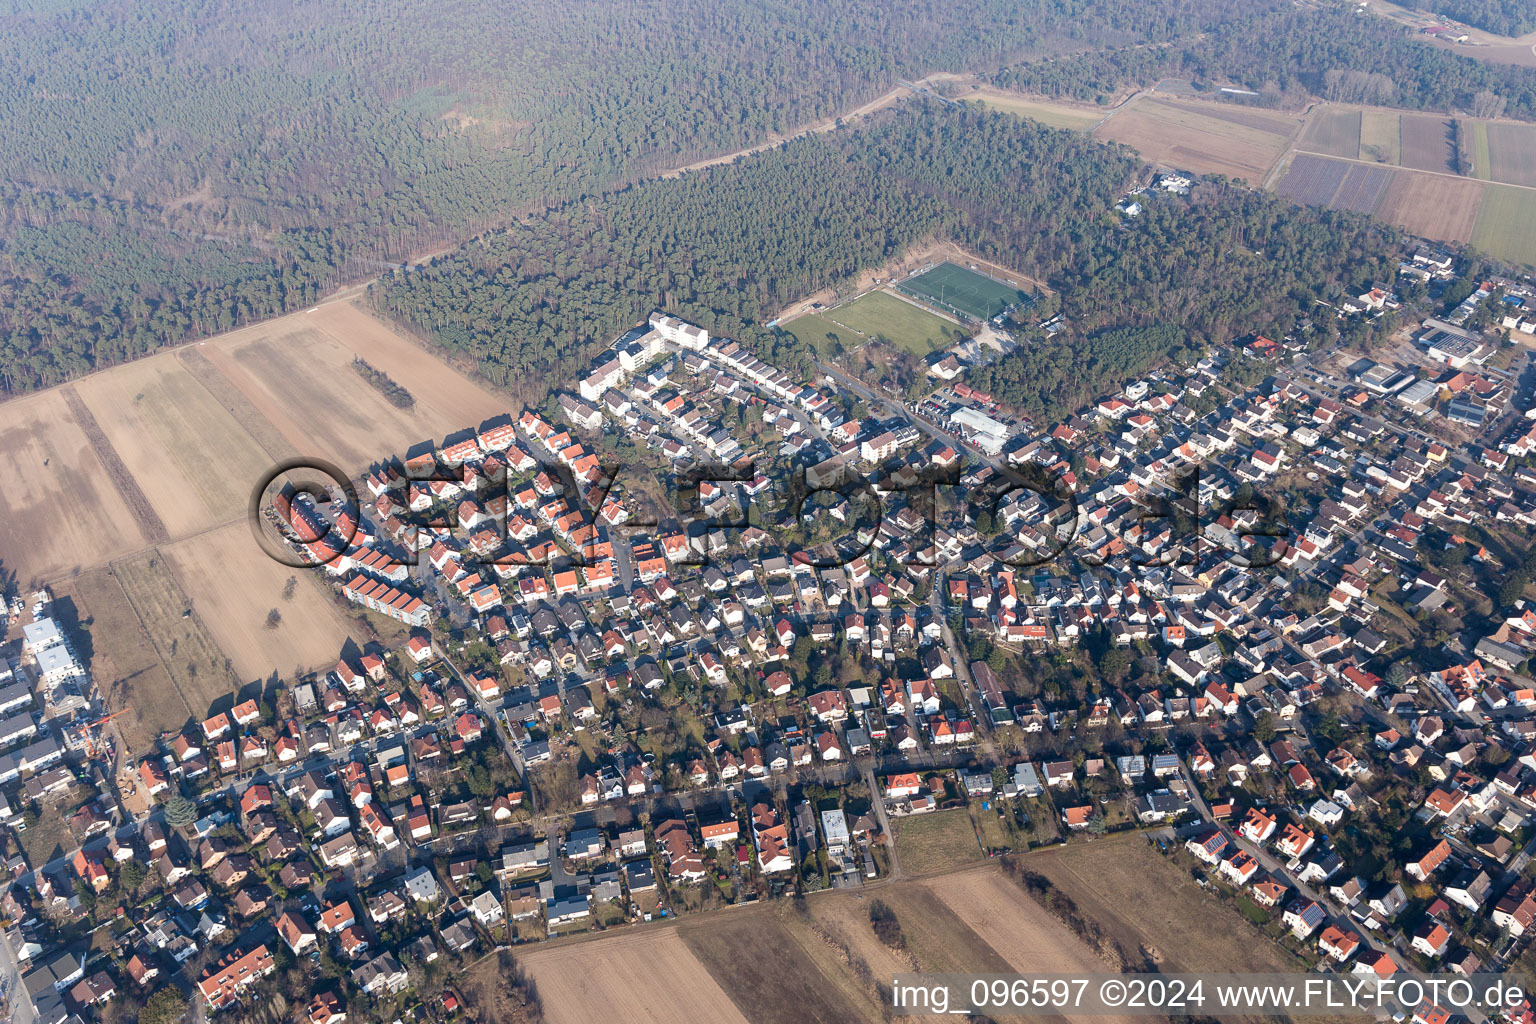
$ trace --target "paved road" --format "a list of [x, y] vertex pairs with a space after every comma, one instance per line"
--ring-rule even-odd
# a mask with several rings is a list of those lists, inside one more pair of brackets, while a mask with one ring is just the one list
[[834, 366], [818, 362], [819, 370], [836, 380], [838, 384], [857, 395], [873, 408], [877, 406], [883, 408], [888, 416], [898, 416], [912, 423], [932, 438], [966, 453], [978, 461], [998, 471], [1003, 466], [999, 460], [989, 456], [923, 416], [907, 409], [897, 402], [884, 395], [878, 393]]
[[1316, 901], [1326, 909], [1333, 920], [1360, 935], [1364, 946], [1376, 952], [1391, 952], [1388, 948], [1379, 944], [1369, 930], [1359, 927], [1327, 897], [1301, 881], [1269, 851], [1243, 837], [1224, 822], [1214, 819], [1204, 798], [1186, 766], [1181, 762], [1180, 769], [1196, 808], [1203, 818], [1214, 822], [1229, 842], [1251, 855], [1268, 873], [1282, 878], [1302, 896]]
[[6, 1001], [11, 1009], [10, 1024], [32, 1024], [38, 1013], [32, 1006], [31, 996], [26, 995], [26, 988], [22, 983], [22, 970], [15, 960], [15, 953], [11, 951], [11, 944], [4, 936], [0, 934], [0, 989], [5, 990]]
[[955, 667], [956, 678], [971, 708], [972, 715], [977, 725], [978, 745], [987, 756], [995, 756], [997, 748], [991, 737], [992, 719], [971, 676], [967, 651], [960, 643], [950, 627], [945, 611], [944, 598], [945, 576], [940, 572], [935, 570], [932, 590], [929, 600], [930, 607], [941, 627], [943, 639]]
[[901, 866], [892, 828], [885, 806], [885, 802], [872, 766], [866, 766], [864, 775], [866, 784], [869, 788], [871, 801], [884, 837], [890, 861], [889, 879], [893, 880], [900, 879], [904, 874]]
[[35, 1018], [35, 1010], [20, 977], [20, 969], [14, 953], [4, 935], [0, 933], [0, 985], [3, 989], [9, 1003], [11, 1024], [32, 1024]]

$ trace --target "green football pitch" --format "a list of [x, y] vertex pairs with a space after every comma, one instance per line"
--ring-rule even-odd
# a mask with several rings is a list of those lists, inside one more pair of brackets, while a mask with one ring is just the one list
[[959, 313], [974, 320], [985, 320], [1030, 300], [1029, 294], [1013, 286], [993, 279], [950, 262], [944, 262], [934, 268], [900, 283], [897, 287], [907, 294], [941, 309]]

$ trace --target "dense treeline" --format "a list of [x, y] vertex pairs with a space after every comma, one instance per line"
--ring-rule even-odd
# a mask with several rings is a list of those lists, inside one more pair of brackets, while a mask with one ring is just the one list
[[489, 236], [422, 268], [391, 275], [372, 289], [378, 308], [476, 360], [489, 378], [531, 393], [574, 379], [598, 348], [657, 305], [713, 325], [785, 367], [806, 372], [812, 358], [791, 335], [761, 327], [786, 305], [823, 287], [840, 285], [930, 235], [949, 238], [1003, 264], [1048, 280], [1057, 288], [1071, 328], [977, 372], [976, 383], [1039, 417], [1056, 417], [1158, 361], [1257, 330], [1285, 332], [1316, 298], [1345, 284], [1341, 274], [1382, 275], [1394, 230], [1359, 216], [1301, 207], [1219, 182], [1203, 182], [1189, 198], [1148, 199], [1143, 215], [1127, 223], [1109, 207], [1146, 169], [1125, 150], [1010, 116], [936, 104], [911, 104], [855, 131], [808, 138], [731, 166], [637, 187], [599, 202], [581, 203]]
[[1116, 382], [1129, 380], [1165, 357], [1178, 361], [1187, 355], [1188, 334], [1182, 328], [1168, 323], [1144, 328], [1128, 327], [1101, 331], [1082, 337], [1075, 334], [1036, 340], [1027, 359], [1009, 359], [973, 370], [968, 378], [972, 384], [1002, 401], [1044, 418], [1059, 418], [1063, 413], [1089, 403]]
[[1189, 74], [1186, 48], [1175, 43], [1155, 46], [1131, 46], [1037, 60], [1003, 69], [991, 76], [994, 83], [1004, 88], [1088, 102], [1109, 103], [1115, 94], [1126, 85], [1147, 85], [1164, 78]]
[[846, 142], [852, 157], [870, 165], [872, 174], [893, 176], [916, 195], [936, 198], [961, 217], [956, 237], [1009, 265], [1038, 277], [1053, 277], [1075, 262], [1085, 240], [1103, 232], [1105, 208], [1141, 174], [1141, 162], [1127, 149], [1102, 145], [1068, 132], [1019, 126], [1018, 119], [989, 114], [968, 105], [957, 109], [916, 111]]
[[740, 338], [782, 366], [807, 371], [810, 359], [791, 335], [763, 330], [762, 325], [805, 294], [851, 283], [861, 270], [891, 260], [918, 240], [939, 233], [970, 239], [977, 219], [1020, 266], [1048, 273], [1071, 258], [1075, 240], [1137, 171], [1137, 163], [1120, 150], [1001, 116], [917, 105], [857, 132], [809, 137], [735, 165], [636, 187], [601, 202], [581, 203], [492, 234], [424, 268], [394, 274], [374, 290], [377, 307], [477, 360], [484, 375], [503, 385], [554, 386], [582, 371], [595, 350], [658, 305], [712, 325], [714, 330]]
[[[1356, 215], [1311, 208], [1297, 208], [1270, 195], [1204, 181], [1188, 199], [1148, 198], [1141, 216], [1115, 229], [1084, 235], [1071, 263], [1055, 280], [1071, 328], [1048, 339], [1038, 338], [1020, 354], [972, 372], [972, 383], [1044, 420], [1056, 420], [1143, 371], [1166, 355], [1178, 358], [1256, 331], [1278, 337], [1288, 332], [1318, 296], [1334, 296], [1354, 279], [1368, 280], [1391, 275], [1385, 259], [1397, 239], [1392, 228]], [[988, 257], [1007, 263], [1008, 251], [985, 247]]]
[[33, 184], [169, 200], [206, 187], [217, 200], [241, 200], [231, 218], [293, 226], [314, 216], [380, 216], [376, 228], [402, 231], [411, 221], [460, 216], [472, 221], [492, 197], [486, 189], [512, 189], [523, 198], [579, 194], [612, 181], [746, 145], [851, 107], [904, 77], [1005, 61], [1017, 55], [1119, 40], [1169, 38], [1217, 23], [1227, 15], [1215, 0], [1053, 0], [886, 3], [788, 1], [771, 6], [702, 0], [656, 5], [421, 2], [287, 0], [168, 4], [160, 0], [113, 0], [101, 5], [39, 3], [0, 21], [0, 109], [10, 130], [0, 144], [0, 176]]
[[405, 388], [386, 373], [359, 357], [354, 357], [352, 366], [357, 373], [396, 407], [405, 410], [414, 409], [414, 396]]
[[868, 150], [882, 166], [924, 196], [936, 197], [961, 217], [953, 240], [997, 262], [1047, 280], [1057, 289], [1071, 328], [973, 374], [973, 383], [1038, 417], [1054, 420], [1165, 357], [1225, 343], [1254, 329], [1284, 335], [1320, 294], [1332, 295], [1351, 273], [1363, 280], [1391, 276], [1384, 257], [1397, 237], [1394, 229], [1353, 214], [1313, 209], [1299, 210], [1284, 200], [1217, 182], [1203, 182], [1188, 199], [1146, 197], [1142, 215], [1130, 221], [1106, 218], [1105, 208], [1142, 166], [1123, 150], [1099, 145], [1067, 132], [1019, 126], [1018, 120], [969, 108], [941, 111], [877, 137]]
[[1445, 16], [1498, 35], [1517, 36], [1536, 30], [1536, 8], [1527, 0], [1402, 0], [1403, 6]]
[[642, 4], [387, 0], [104, 0], [15, 0], [0, 17], [0, 387], [10, 392], [38, 387], [178, 341], [305, 304], [331, 285], [368, 276], [405, 255], [453, 243], [524, 213], [599, 195], [674, 166], [741, 148], [851, 108], [895, 84], [935, 71], [994, 67], [1047, 53], [1170, 38], [1210, 28], [1230, 16], [1224, 0], [838, 0], [783, 0], [770, 6], [734, 0]]
[[[992, 80], [1006, 88], [1101, 102], [1126, 85], [1146, 85], [1165, 77], [1189, 77], [1205, 83], [1242, 85], [1276, 101], [1287, 93], [1304, 91], [1338, 100], [1367, 101], [1434, 110], [1473, 109], [1480, 91], [1503, 98], [1507, 114], [1536, 119], [1536, 69], [1482, 62], [1436, 47], [1395, 22], [1356, 13], [1351, 6], [1249, 11], [1214, 27], [1199, 37], [1151, 47], [1128, 47], [1028, 62], [996, 72]], [[1370, 90], [1357, 96], [1356, 82], [1370, 83]]]
[[140, 205], [90, 196], [66, 196], [0, 186], [0, 227], [5, 246], [0, 251], [0, 392], [13, 393], [57, 384], [99, 367], [139, 357], [165, 344], [214, 333], [315, 302], [332, 279], [341, 258], [331, 232], [320, 229], [280, 230], [263, 239], [213, 239], [173, 228]]
[[850, 160], [843, 136], [813, 135], [736, 164], [638, 186], [600, 200], [571, 205], [490, 234], [422, 267], [389, 275], [370, 289], [378, 309], [476, 360], [483, 374], [497, 384], [536, 392], [571, 381], [585, 369], [595, 351], [659, 305], [741, 339], [782, 365], [804, 371], [810, 367], [792, 338], [760, 327], [779, 309], [805, 294], [851, 282], [861, 269], [888, 261], [951, 217], [941, 203], [915, 196], [862, 161]]

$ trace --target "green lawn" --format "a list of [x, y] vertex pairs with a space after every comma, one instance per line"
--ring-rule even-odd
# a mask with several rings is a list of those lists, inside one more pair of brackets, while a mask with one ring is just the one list
[[1490, 184], [1486, 189], [1478, 213], [1472, 236], [1472, 244], [1493, 256], [1536, 267], [1536, 190]]
[[1491, 154], [1487, 128], [1487, 124], [1480, 122], [1463, 122], [1470, 124], [1473, 152], [1474, 174], [1476, 178], [1483, 180], [1491, 180]]
[[970, 805], [970, 810], [974, 828], [988, 847], [996, 849], [1013, 848], [1014, 840], [1007, 828], [1001, 820], [994, 804], [992, 808], [982, 808], [980, 800]]
[[931, 306], [956, 311], [978, 320], [988, 319], [1006, 309], [1030, 301], [1030, 296], [1022, 290], [951, 262], [946, 261], [924, 273], [906, 279], [898, 286], [900, 290]]
[[[883, 292], [872, 292], [852, 302], [829, 311], [824, 318], [833, 322], [833, 332], [840, 325], [874, 340], [884, 340], [896, 347], [923, 357], [954, 344], [964, 332], [962, 328], [897, 297]], [[844, 348], [855, 347], [845, 341]]]
[[940, 871], [985, 859], [974, 830], [968, 809], [961, 807], [926, 814], [893, 819], [896, 847], [903, 871], [910, 875], [920, 875]]
[[802, 342], [813, 347], [822, 359], [833, 359], [845, 352], [855, 350], [863, 344], [865, 339], [857, 333], [830, 321], [819, 314], [809, 314], [778, 325], [778, 328], [794, 336]]
[[1256, 925], [1262, 928], [1269, 922], [1271, 915], [1246, 895], [1238, 894], [1234, 900], [1237, 910], [1246, 918]]
[[604, 927], [623, 923], [628, 919], [626, 910], [610, 901], [605, 901], [594, 905], [593, 910], [593, 917]]

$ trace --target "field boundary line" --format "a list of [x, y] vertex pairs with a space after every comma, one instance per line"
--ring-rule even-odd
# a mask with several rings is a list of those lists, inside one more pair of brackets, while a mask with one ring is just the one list
[[1518, 184], [1500, 181], [1488, 180], [1448, 172], [1428, 170], [1410, 167], [1401, 164], [1391, 165], [1375, 161], [1336, 156], [1305, 150], [1297, 150], [1301, 154], [1375, 167], [1383, 167], [1395, 171], [1414, 174], [1438, 176], [1482, 186], [1495, 185], [1536, 192], [1536, 186]]
[[1156, 94], [1156, 85], [1133, 92], [1124, 98], [1100, 118], [1086, 133], [1091, 135], [1118, 113], [1125, 109], [1143, 97]]
[[882, 288], [874, 290], [883, 291], [902, 301], [907, 303], [922, 311], [931, 313], [962, 328], [967, 326], [951, 314], [931, 307], [901, 292], [895, 288]]
[[[215, 404], [229, 413], [236, 423], [267, 456], [275, 461], [295, 457], [300, 453], [282, 435], [281, 430], [266, 417], [223, 372], [195, 348], [175, 350], [175, 358], [191, 378], [208, 394]], [[274, 452], [256, 431], [251, 429], [248, 421], [251, 417], [267, 426], [272, 434], [282, 440], [287, 450], [280, 452]], [[204, 378], [208, 374], [213, 374], [226, 382], [238, 403], [217, 395]]]
[[1259, 186], [1261, 190], [1269, 191], [1278, 179], [1281, 169], [1288, 166], [1292, 156], [1312, 123], [1312, 113], [1309, 108], [1301, 117], [1295, 128], [1285, 136], [1285, 144], [1265, 172]]
[[114, 487], [147, 540], [153, 543], [169, 540], [169, 532], [124, 462], [92, 413], [71, 383], [60, 387], [60, 393], [77, 424], [88, 438]]
[[[867, 334], [831, 317], [830, 310], [822, 315], [828, 322], [851, 332], [867, 341], [872, 340]], [[861, 294], [860, 298], [864, 297]]]
[[1281, 153], [1259, 186], [1260, 190], [1273, 192], [1299, 152], [1295, 147], [1294, 143]]

